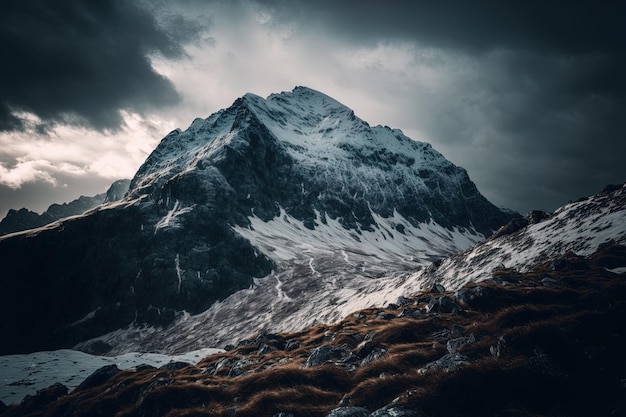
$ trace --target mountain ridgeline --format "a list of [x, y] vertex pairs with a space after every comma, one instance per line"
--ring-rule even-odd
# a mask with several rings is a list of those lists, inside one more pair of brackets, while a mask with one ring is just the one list
[[127, 179], [123, 179], [114, 182], [105, 193], [98, 194], [94, 196], [80, 196], [79, 198], [68, 203], [50, 205], [46, 211], [41, 214], [38, 214], [25, 208], [17, 210], [10, 210], [2, 221], [0, 221], [0, 236], [43, 226], [53, 222], [70, 216], [79, 215], [100, 205], [107, 202], [114, 202], [122, 199], [128, 189], [130, 181]]
[[[1, 324], [0, 354], [68, 347], [129, 326], [166, 326], [186, 311], [195, 315], [274, 271], [287, 268], [271, 250], [262, 250], [239, 231], [254, 229], [253, 224], [267, 223], [282, 216], [302, 223], [306, 235], [337, 222], [342, 228], [335, 233], [348, 233], [357, 250], [363, 234], [381, 231], [380, 240], [421, 241], [417, 232], [426, 224], [451, 243], [432, 256], [443, 256], [458, 248], [452, 241], [454, 232], [480, 241], [513, 217], [488, 202], [477, 190], [464, 169], [454, 166], [428, 144], [411, 140], [400, 131], [381, 126], [371, 127], [350, 110], [327, 95], [300, 86], [292, 91], [262, 98], [249, 93], [206, 119], [196, 119], [186, 131], [175, 130], [165, 137], [136, 173], [123, 200], [110, 202], [81, 216], [69, 218], [49, 226], [0, 238], [0, 259], [4, 270], [0, 284], [0, 307], [3, 317], [13, 317]], [[391, 219], [382, 227], [380, 218]]]

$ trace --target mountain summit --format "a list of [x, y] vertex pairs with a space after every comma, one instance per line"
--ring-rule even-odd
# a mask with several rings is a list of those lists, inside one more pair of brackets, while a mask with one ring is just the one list
[[[426, 143], [412, 141], [399, 130], [380, 126], [372, 127], [354, 115], [352, 110], [322, 93], [300, 86], [293, 90], [264, 98], [249, 93], [205, 119], [196, 119], [186, 131], [175, 130], [166, 136], [136, 173], [123, 200], [104, 204], [94, 211], [37, 229], [0, 238], [0, 261], [6, 270], [0, 283], [0, 307], [3, 317], [16, 317], [2, 322], [0, 353], [50, 349], [80, 344], [86, 350], [106, 352], [130, 350], [130, 334], [136, 343], [155, 338], [156, 329], [181, 329], [181, 322], [195, 322], [194, 329], [205, 335], [242, 327], [242, 322], [257, 327], [244, 330], [252, 333], [265, 322], [292, 329], [303, 325], [297, 300], [313, 300], [364, 282], [376, 282], [399, 271], [416, 270], [439, 258], [466, 249], [509, 221], [511, 217], [488, 202], [478, 191], [464, 170], [452, 164]], [[273, 310], [271, 297], [282, 299], [284, 310]], [[144, 348], [168, 350], [166, 339]], [[226, 343], [226, 336], [201, 339], [205, 342]], [[331, 317], [320, 312], [307, 320], [325, 320]], [[189, 313], [202, 318], [202, 323], [189, 319]]]

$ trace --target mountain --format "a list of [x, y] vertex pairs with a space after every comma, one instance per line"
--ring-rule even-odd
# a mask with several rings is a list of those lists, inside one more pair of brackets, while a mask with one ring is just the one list
[[[266, 278], [256, 281], [251, 288], [238, 292], [196, 315], [184, 315], [165, 328], [130, 328], [108, 334], [95, 340], [116, 346], [111, 353], [154, 350], [180, 353], [206, 346], [225, 346], [235, 340], [249, 339], [259, 332], [288, 332], [323, 323], [334, 323], [364, 308], [393, 304], [395, 300], [435, 287], [453, 292], [472, 283], [491, 279], [493, 275], [527, 271], [535, 265], [571, 253], [587, 257], [604, 245], [613, 243], [626, 244], [626, 185], [608, 186], [598, 194], [564, 206], [552, 213], [533, 211], [526, 218], [516, 217], [486, 240], [423, 267], [411, 267], [403, 263], [408, 250], [375, 234], [361, 233], [359, 250], [354, 242], [339, 237], [340, 227], [320, 227], [312, 233], [287, 214], [266, 223], [252, 218], [252, 227], [237, 229], [260, 249], [285, 267], [281, 270], [272, 271]], [[427, 248], [447, 241], [421, 228], [421, 235], [406, 235], [428, 240]], [[378, 218], [380, 228], [394, 230], [384, 219]], [[86, 351], [91, 341], [77, 346]], [[208, 329], [202, 323], [221, 323]], [[419, 255], [419, 246], [414, 245], [413, 256]]]
[[[357, 306], [381, 300], [374, 292], [386, 288], [387, 280], [464, 249], [485, 238], [513, 217], [490, 204], [478, 191], [464, 170], [452, 164], [426, 143], [417, 142], [388, 127], [368, 125], [345, 106], [319, 92], [301, 86], [291, 91], [262, 98], [249, 93], [206, 119], [196, 119], [186, 131], [175, 130], [166, 136], [138, 170], [124, 199], [35, 230], [0, 238], [0, 261], [4, 269], [0, 287], [0, 315], [13, 318], [2, 322], [0, 353], [54, 349], [76, 345], [89, 352], [123, 353], [135, 349], [165, 352], [195, 350], [192, 346], [221, 346], [268, 325], [294, 330], [315, 321], [333, 320]], [[349, 302], [326, 311], [321, 307], [349, 298]], [[371, 296], [363, 297], [358, 293], [365, 287]]]
[[111, 185], [107, 192], [90, 197], [86, 196], [80, 196], [79, 198], [68, 203], [58, 204], [52, 204], [43, 214], [38, 214], [25, 208], [18, 210], [10, 210], [2, 221], [0, 221], [0, 236], [12, 233], [40, 227], [61, 219], [72, 216], [81, 214], [98, 206], [104, 202], [113, 202], [122, 199], [128, 188], [130, 180], [118, 180]]

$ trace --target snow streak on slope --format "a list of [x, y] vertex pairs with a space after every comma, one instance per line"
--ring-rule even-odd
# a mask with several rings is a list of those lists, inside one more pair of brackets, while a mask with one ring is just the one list
[[238, 292], [197, 315], [185, 315], [167, 329], [161, 330], [147, 327], [126, 329], [114, 332], [100, 339], [114, 346], [113, 354], [131, 350], [170, 353], [184, 352], [202, 346], [224, 346], [255, 335], [260, 331], [281, 332], [294, 331], [313, 324], [334, 322], [360, 309], [386, 304], [407, 293], [407, 288], [417, 288], [408, 280], [411, 272], [446, 254], [456, 253], [484, 239], [482, 235], [467, 231], [449, 230], [431, 222], [414, 226], [397, 213], [387, 219], [372, 213], [377, 223], [372, 231], [346, 229], [333, 219], [318, 220], [315, 230], [307, 229], [302, 222], [281, 211], [281, 215], [266, 223], [253, 216], [250, 228], [234, 227], [235, 231], [247, 239], [262, 252], [275, 261], [279, 268], [265, 278], [255, 279], [253, 287]]
[[354, 259], [360, 258], [367, 261], [362, 268], [363, 275], [380, 276], [377, 272], [367, 274], [367, 268], [383, 269], [383, 273], [389, 269], [398, 270], [418, 268], [432, 261], [458, 252], [484, 239], [484, 236], [472, 231], [448, 230], [431, 221], [414, 226], [395, 211], [392, 217], [386, 218], [370, 212], [376, 223], [372, 231], [346, 229], [335, 219], [323, 218], [317, 213], [316, 226], [313, 230], [306, 228], [300, 222], [281, 210], [280, 216], [266, 223], [257, 217], [250, 218], [251, 226], [247, 228], [235, 226], [235, 230], [277, 263], [283, 269], [287, 269], [304, 258], [341, 253], [346, 264], [355, 264]]

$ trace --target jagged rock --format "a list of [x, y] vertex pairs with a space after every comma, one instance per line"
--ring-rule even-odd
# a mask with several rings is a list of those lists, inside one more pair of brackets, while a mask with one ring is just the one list
[[560, 282], [549, 277], [545, 277], [541, 279], [542, 286], [543, 285], [549, 287], [560, 287], [562, 286], [561, 282]]
[[380, 409], [372, 413], [371, 413], [369, 417], [418, 417], [419, 415], [417, 412], [401, 406], [398, 407], [394, 406], [387, 406]]
[[491, 291], [489, 288], [481, 286], [474, 286], [470, 287], [465, 287], [455, 292], [455, 297], [458, 302], [464, 305], [472, 306], [477, 300], [490, 296]]
[[411, 303], [412, 301], [412, 300], [403, 296], [399, 296], [396, 301], [396, 304], [400, 306], [405, 306]]
[[83, 381], [74, 391], [75, 392], [86, 390], [100, 385], [104, 383], [114, 376], [122, 371], [114, 364], [110, 364], [112, 365], [107, 365], [100, 368], [94, 372]]
[[385, 356], [387, 352], [387, 350], [383, 348], [377, 348], [373, 350], [360, 362], [359, 366], [362, 367], [380, 358]]
[[396, 316], [399, 318], [414, 318], [416, 319], [421, 317], [422, 315], [421, 311], [417, 308], [403, 308], [401, 312]]
[[442, 293], [446, 292], [446, 290], [444, 286], [438, 283], [434, 283], [429, 292], [432, 293]]
[[490, 351], [491, 355], [497, 358], [500, 358], [507, 350], [507, 344], [505, 339], [504, 336], [500, 336], [496, 345], [491, 345], [490, 347]]
[[239, 341], [236, 346], [238, 347], [247, 346], [253, 345], [253, 341], [248, 339], [243, 339]]
[[299, 348], [301, 344], [298, 340], [294, 339], [289, 339], [291, 340], [287, 340], [284, 350], [287, 351], [291, 351]]
[[234, 377], [246, 374], [248, 371], [247, 367], [248, 368], [249, 366], [254, 364], [255, 363], [251, 361], [246, 359], [241, 359], [237, 361], [236, 361], [230, 369], [228, 375], [230, 377]]
[[426, 312], [431, 313], [454, 313], [459, 312], [461, 308], [457, 303], [447, 296], [442, 296], [444, 297], [432, 298], [429, 302], [426, 308]]
[[274, 414], [273, 417], [294, 417], [294, 415], [290, 413], [279, 412], [279, 413]]
[[533, 210], [528, 213], [526, 217], [528, 221], [529, 224], [536, 224], [545, 220], [551, 217], [552, 215], [553, 214], [543, 210]]
[[426, 371], [434, 369], [442, 369], [446, 371], [453, 371], [457, 369], [464, 364], [468, 362], [468, 358], [466, 356], [459, 353], [450, 353], [437, 360], [429, 363], [424, 366], [420, 371]]
[[333, 410], [325, 416], [327, 417], [369, 417], [370, 413], [366, 408], [360, 407], [346, 406], [348, 407], [340, 407]]
[[0, 401], [0, 413], [4, 412], [8, 407], [7, 406], [1, 399]]
[[475, 342], [475, 338], [472, 334], [468, 337], [461, 337], [449, 340], [446, 345], [448, 352], [451, 354], [457, 353], [462, 348]]
[[278, 350], [284, 350], [286, 342], [285, 342], [284, 338], [276, 334], [269, 333], [265, 332], [261, 332], [255, 339], [252, 343], [254, 345], [259, 346], [259, 349], [263, 349], [263, 345], [268, 347], [265, 349]]
[[529, 223], [528, 218], [519, 217], [513, 219], [505, 225], [501, 227], [492, 235], [491, 235], [489, 239], [496, 239], [500, 237], [512, 234], [526, 227]]
[[262, 355], [270, 352], [276, 350], [275, 348], [269, 345], [264, 343], [265, 344], [262, 344], [257, 352], [257, 354]]
[[354, 350], [354, 353], [360, 357], [363, 358], [370, 354], [374, 350], [383, 348], [376, 342], [372, 338], [368, 339], [367, 337], [361, 342], [360, 342]]
[[231, 368], [236, 362], [235, 358], [225, 357], [220, 359], [210, 366], [207, 367], [201, 372], [205, 374], [216, 375], [219, 373], [225, 373], [227, 374], [226, 370], [230, 371]]
[[312, 350], [305, 364], [306, 368], [320, 365], [332, 359], [336, 359], [346, 354], [348, 352], [344, 349], [340, 348], [334, 348], [327, 345], [323, 345]]

